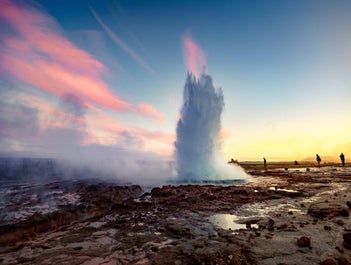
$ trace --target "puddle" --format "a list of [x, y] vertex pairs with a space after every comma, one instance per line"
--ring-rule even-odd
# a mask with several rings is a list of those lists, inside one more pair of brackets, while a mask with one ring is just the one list
[[[209, 217], [209, 221], [216, 226], [220, 228], [228, 230], [232, 230], [247, 229], [246, 224], [244, 223], [238, 223], [239, 219], [238, 216], [231, 214], [216, 214]], [[258, 228], [258, 225], [256, 224], [251, 224], [251, 228]]]
[[[322, 197], [327, 196], [332, 196], [336, 193], [339, 193], [347, 189], [348, 188], [339, 183], [333, 183], [326, 186], [326, 187], [330, 188], [330, 186], [332, 186], [334, 187], [330, 190], [322, 191], [318, 193], [311, 197], [305, 199], [300, 202], [304, 203], [311, 203], [315, 202], [320, 201]], [[325, 187], [321, 187], [324, 188], [326, 188]]]
[[284, 199], [283, 200], [277, 201], [273, 204], [269, 202], [260, 202], [244, 205], [238, 209], [236, 213], [240, 216], [242, 216], [246, 218], [266, 218], [280, 212], [286, 212], [284, 213], [293, 212], [299, 214], [304, 214], [306, 210], [307, 209], [301, 209], [300, 207], [300, 203], [295, 203], [295, 202], [291, 200], [288, 201]]
[[280, 191], [291, 193], [296, 193], [299, 191], [288, 189], [278, 188], [274, 187], [270, 187], [269, 190]]

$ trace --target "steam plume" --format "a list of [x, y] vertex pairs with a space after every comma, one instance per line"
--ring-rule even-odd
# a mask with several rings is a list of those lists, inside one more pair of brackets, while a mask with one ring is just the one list
[[176, 150], [176, 158], [177, 170], [179, 178], [184, 181], [214, 180], [231, 179], [243, 179], [248, 178], [241, 168], [234, 169], [226, 164], [220, 153], [220, 146], [219, 135], [221, 124], [221, 115], [224, 105], [224, 100], [222, 90], [214, 88], [211, 76], [203, 72], [198, 79], [193, 75], [189, 73], [186, 80], [183, 96], [183, 104], [180, 118], [177, 125], [177, 139], [175, 144]]

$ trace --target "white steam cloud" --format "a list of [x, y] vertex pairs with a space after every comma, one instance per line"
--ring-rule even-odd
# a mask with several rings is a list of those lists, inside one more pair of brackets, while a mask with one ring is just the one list
[[214, 88], [211, 76], [204, 73], [202, 73], [198, 79], [193, 75], [189, 73], [185, 84], [183, 96], [183, 105], [181, 111], [181, 117], [178, 122], [177, 129], [177, 139], [175, 144], [176, 150], [176, 167], [178, 174], [179, 180], [189, 182], [194, 181], [236, 179], [248, 179], [248, 175], [238, 166], [234, 167], [227, 164], [221, 155], [220, 148], [219, 134], [221, 126], [221, 115], [224, 105], [224, 100], [222, 90]]
[[[174, 169], [174, 164], [171, 157], [161, 157], [154, 153], [145, 151], [140, 148], [143, 144], [142, 140], [126, 130], [118, 133], [118, 142], [108, 146], [96, 144], [82, 144], [88, 132], [86, 125], [86, 114], [88, 110], [84, 102], [74, 94], [64, 94], [53, 108], [59, 110], [46, 117], [44, 128], [40, 123], [40, 109], [32, 105], [27, 104], [15, 97], [19, 90], [10, 86], [10, 84], [0, 85], [0, 177], [9, 179], [29, 176], [36, 179], [57, 178], [71, 179], [80, 178], [92, 178], [131, 184], [139, 184], [145, 186], [157, 186], [165, 184], [175, 176]], [[27, 173], [17, 169], [27, 168]], [[38, 171], [38, 164], [42, 165]]]

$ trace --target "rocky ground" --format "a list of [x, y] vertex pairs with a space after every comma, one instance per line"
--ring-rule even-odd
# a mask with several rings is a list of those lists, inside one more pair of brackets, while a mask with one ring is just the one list
[[[60, 194], [61, 198], [71, 197], [75, 199], [56, 204], [53, 211], [36, 212], [21, 218], [3, 219], [0, 223], [0, 264], [180, 264], [340, 264], [351, 264], [351, 167], [323, 167], [322, 168], [300, 169], [249, 170], [255, 182], [242, 185], [231, 186], [197, 185], [164, 186], [145, 193], [140, 186], [118, 186], [110, 184], [90, 184], [78, 182], [65, 188]], [[47, 188], [56, 191], [49, 194], [57, 194], [60, 183], [50, 183]], [[8, 205], [15, 209], [17, 203]]]

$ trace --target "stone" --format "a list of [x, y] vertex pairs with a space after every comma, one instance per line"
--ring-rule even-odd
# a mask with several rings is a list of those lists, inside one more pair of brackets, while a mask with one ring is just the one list
[[320, 202], [322, 203], [317, 203], [311, 204], [310, 208], [309, 208], [307, 213], [311, 215], [311, 216], [319, 219], [330, 218], [338, 216], [348, 217], [349, 213], [347, 209], [343, 205], [336, 203], [332, 203]]
[[347, 249], [351, 250], [351, 232], [347, 233], [344, 233], [343, 235], [344, 243], [343, 241], [343, 246]]
[[340, 226], [344, 226], [345, 222], [344, 224], [344, 221], [339, 219], [339, 220], [336, 221], [336, 225], [337, 224]]
[[310, 238], [306, 237], [307, 236], [303, 236], [298, 239], [297, 240], [297, 245], [300, 247], [309, 247], [311, 246], [311, 242]]
[[336, 264], [341, 265], [350, 265], [350, 262], [344, 257], [339, 257], [338, 259], [338, 263]]
[[176, 238], [186, 237], [191, 238], [193, 237], [193, 235], [190, 229], [179, 224], [174, 222], [169, 222], [171, 223], [167, 223], [165, 227], [170, 233], [170, 234]]
[[268, 231], [273, 231], [274, 229], [274, 225], [275, 221], [273, 219], [269, 219], [268, 226]]
[[336, 261], [335, 260], [331, 258], [328, 258], [324, 260], [321, 264], [322, 265], [337, 265]]
[[200, 239], [196, 241], [192, 244], [195, 249], [198, 248], [202, 248], [206, 246], [207, 244], [206, 240], [204, 239]]

